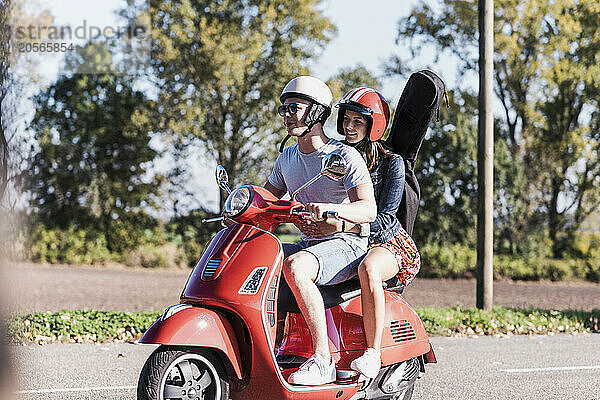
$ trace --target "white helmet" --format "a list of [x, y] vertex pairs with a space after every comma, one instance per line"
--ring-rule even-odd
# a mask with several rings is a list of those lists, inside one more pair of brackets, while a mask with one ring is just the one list
[[[305, 135], [318, 123], [324, 125], [331, 112], [332, 107], [333, 95], [327, 84], [316, 78], [309, 76], [300, 76], [291, 80], [284, 88], [280, 97], [281, 104], [289, 97], [295, 97], [307, 100], [311, 103], [305, 114], [304, 122], [307, 127], [305, 131], [300, 137]], [[279, 150], [281, 153], [286, 142], [290, 137], [289, 133], [281, 144]]]
[[311, 76], [300, 76], [291, 80], [284, 88], [280, 97], [281, 104], [289, 97], [295, 97], [302, 98], [321, 105], [331, 111], [333, 96], [331, 91], [327, 85], [323, 81]]

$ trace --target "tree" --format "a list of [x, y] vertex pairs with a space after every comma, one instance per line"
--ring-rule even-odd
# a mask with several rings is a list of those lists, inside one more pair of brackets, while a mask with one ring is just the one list
[[[228, 171], [233, 186], [243, 181], [260, 182], [265, 180], [276, 155], [277, 143], [282, 137], [283, 127], [276, 111], [279, 96], [284, 85], [294, 76], [308, 73], [306, 62], [329, 41], [335, 31], [333, 25], [317, 11], [320, 0], [297, 1], [289, 0], [227, 0], [218, 2], [205, 0], [179, 0], [167, 2], [151, 0], [147, 11], [150, 17], [152, 43], [149, 75], [159, 92], [158, 123], [160, 130], [168, 137], [188, 147], [199, 143], [204, 150]], [[139, 15], [132, 4], [123, 15]]]
[[36, 43], [47, 43], [51, 41], [45, 33], [34, 39], [28, 36], [22, 37], [15, 35], [18, 29], [30, 26], [49, 26], [52, 22], [52, 17], [48, 11], [42, 7], [34, 0], [0, 0], [0, 204], [4, 200], [10, 182], [13, 186], [18, 186], [19, 172], [23, 159], [28, 155], [23, 138], [19, 136], [19, 128], [18, 123], [22, 117], [19, 113], [19, 108], [24, 99], [23, 94], [29, 85], [39, 83], [40, 77], [36, 69], [40, 61], [38, 54], [18, 51], [18, 46], [35, 40]]
[[12, 9], [12, 2], [9, 0], [2, 0], [0, 3], [0, 201], [2, 201], [8, 182], [8, 142], [6, 138], [4, 115], [4, 105], [10, 83], [9, 69], [10, 67], [10, 55], [11, 51], [10, 34], [8, 28], [10, 24], [10, 13]]
[[[145, 206], [152, 206], [152, 196], [159, 192], [160, 176], [152, 176], [150, 168], [158, 153], [149, 146], [153, 122], [148, 119], [148, 110], [152, 105], [142, 92], [134, 90], [130, 78], [116, 74], [103, 73], [91, 75], [75, 74], [63, 75], [45, 91], [36, 96], [34, 100], [37, 112], [30, 126], [40, 147], [27, 173], [27, 186], [31, 193], [31, 203], [44, 224], [65, 228], [71, 225], [84, 228], [94, 227], [105, 233], [108, 248], [112, 251], [136, 245], [135, 240], [124, 243], [118, 237], [132, 234], [127, 230], [138, 230], [148, 223], [148, 218], [140, 210]], [[100, 64], [106, 66], [107, 51], [102, 53], [96, 45], [88, 45], [80, 49], [67, 60], [68, 70], [75, 71], [80, 63], [89, 61], [91, 52], [97, 56]]]
[[[522, 237], [535, 232], [548, 235], [553, 244], [553, 255], [558, 258], [564, 249], [566, 240], [577, 231], [586, 217], [600, 206], [600, 183], [597, 126], [600, 77], [597, 56], [600, 45], [600, 8], [595, 0], [559, 0], [552, 2], [540, 0], [500, 0], [495, 3], [495, 91], [503, 110], [502, 123], [496, 137], [505, 143], [506, 154], [516, 176], [506, 183], [513, 187], [501, 187], [496, 191], [500, 198], [495, 202], [505, 205], [496, 210], [498, 229], [504, 237], [516, 238], [517, 252]], [[419, 6], [399, 22], [398, 40], [406, 40], [415, 54], [428, 42], [435, 46], [438, 57], [448, 51], [457, 57], [460, 81], [477, 68], [477, 9], [471, 0], [444, 0], [440, 7]]]
[[348, 67], [340, 69], [338, 73], [326, 82], [332, 91], [335, 100], [340, 98], [349, 91], [354, 88], [362, 86], [369, 87], [374, 89], [380, 91], [382, 85], [380, 80], [376, 77], [365, 67], [361, 63], [355, 67]]

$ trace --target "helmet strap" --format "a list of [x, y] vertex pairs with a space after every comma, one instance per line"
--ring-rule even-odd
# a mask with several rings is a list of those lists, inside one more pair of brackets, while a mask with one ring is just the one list
[[284, 148], [285, 144], [287, 141], [291, 136], [292, 135], [287, 134], [287, 135], [281, 143], [279, 147], [279, 152], [282, 153]]
[[[298, 137], [303, 137], [309, 133], [316, 124], [320, 122], [324, 124], [326, 120], [330, 113], [330, 111], [328, 112], [327, 108], [317, 103], [312, 103], [308, 108], [306, 112], [306, 116], [304, 118], [304, 122], [308, 128]], [[279, 152], [282, 153], [286, 142], [292, 136], [288, 134], [282, 142], [279, 148]]]
[[[287, 134], [283, 141], [281, 143], [279, 147], [279, 152], [282, 153], [284, 149], [285, 144], [290, 137], [291, 139], [291, 135], [289, 134]], [[307, 128], [302, 134], [297, 137], [303, 137], [311, 131], [311, 128]]]

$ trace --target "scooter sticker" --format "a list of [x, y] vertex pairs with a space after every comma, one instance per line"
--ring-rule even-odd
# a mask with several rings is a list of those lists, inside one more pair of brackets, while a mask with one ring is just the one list
[[240, 294], [256, 294], [259, 289], [269, 267], [259, 267], [255, 268], [245, 281], [238, 292]]

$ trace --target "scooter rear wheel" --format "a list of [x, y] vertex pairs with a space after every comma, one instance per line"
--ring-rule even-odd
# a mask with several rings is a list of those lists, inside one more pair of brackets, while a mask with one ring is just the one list
[[185, 399], [210, 400], [229, 400], [229, 386], [226, 374], [219, 359], [208, 349], [193, 350], [172, 348], [161, 346], [154, 351], [145, 363], [139, 378], [137, 390], [137, 400], [169, 400], [174, 399], [181, 400]]

